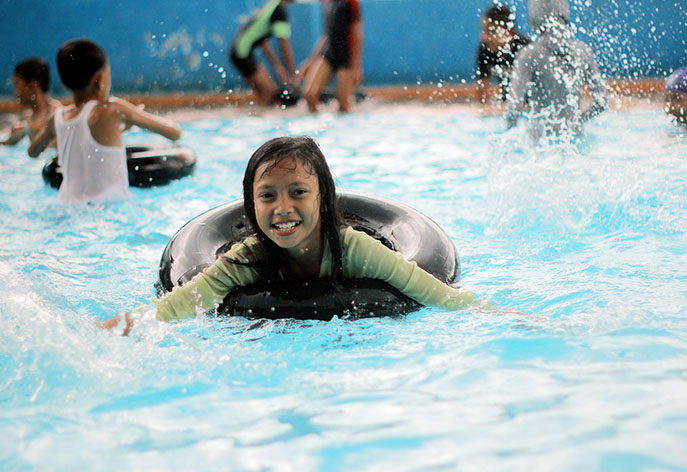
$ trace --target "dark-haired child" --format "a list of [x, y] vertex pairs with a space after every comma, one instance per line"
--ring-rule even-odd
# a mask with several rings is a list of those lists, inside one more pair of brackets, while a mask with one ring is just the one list
[[173, 121], [150, 114], [127, 101], [110, 96], [111, 78], [110, 64], [104, 51], [98, 44], [86, 39], [75, 39], [62, 44], [57, 56], [58, 70], [63, 83], [72, 93], [74, 101], [73, 105], [58, 109], [53, 117], [30, 145], [28, 152], [31, 157], [37, 157], [53, 138], [57, 138], [58, 161], [63, 177], [58, 196], [58, 203], [96, 202], [130, 197], [125, 147], [122, 142], [122, 129], [134, 125], [158, 133], [172, 140], [178, 140], [181, 135], [180, 126]]
[[529, 39], [516, 30], [515, 23], [515, 15], [508, 6], [500, 4], [493, 4], [484, 14], [481, 24], [481, 41], [478, 48], [476, 66], [476, 83], [479, 102], [485, 104], [491, 101], [493, 94], [490, 85], [493, 76], [497, 79], [500, 90], [498, 95], [502, 100], [506, 99], [510, 84], [510, 77], [513, 63], [518, 52], [522, 47], [530, 43]]
[[[370, 278], [383, 280], [421, 304], [449, 309], [461, 309], [471, 305], [490, 306], [485, 302], [479, 302], [469, 290], [450, 287], [374, 238], [347, 225], [338, 211], [334, 181], [322, 151], [310, 137], [277, 137], [258, 148], [249, 160], [243, 180], [244, 209], [254, 234], [234, 245], [213, 264], [188, 282], [153, 302], [157, 320], [167, 321], [193, 317], [197, 313], [215, 309], [231, 290], [263, 280], [290, 280], [329, 279], [336, 282], [345, 279]], [[103, 328], [112, 329], [122, 322], [125, 335], [136, 319], [149, 309], [147, 304], [123, 316], [115, 317], [103, 323]]]
[[48, 63], [41, 58], [34, 57], [24, 60], [15, 66], [13, 76], [15, 95], [19, 104], [24, 110], [21, 116], [21, 120], [12, 126], [9, 137], [0, 143], [0, 144], [13, 145], [18, 143], [26, 134], [32, 140], [47, 123], [57, 108], [61, 106], [60, 102], [50, 97], [49, 93], [50, 83], [50, 71]]
[[[264, 64], [255, 58], [255, 50], [261, 47], [265, 56], [280, 80], [282, 84], [300, 85], [300, 78], [295, 68], [295, 61], [290, 41], [291, 29], [287, 14], [287, 6], [291, 4], [294, 0], [270, 0], [246, 22], [241, 26], [232, 43], [230, 53], [230, 60], [252, 88], [259, 104], [264, 105], [275, 103], [280, 99], [280, 89], [272, 78]], [[269, 39], [273, 36], [278, 39], [280, 52], [283, 59], [282, 63], [270, 44]]]
[[310, 112], [317, 112], [317, 104], [324, 88], [334, 75], [336, 75], [337, 89], [336, 96], [339, 103], [339, 110], [343, 112], [349, 111], [354, 98], [355, 87], [362, 83], [363, 77], [362, 60], [363, 38], [363, 29], [361, 8], [358, 0], [323, 0], [326, 20], [325, 25], [325, 33], [321, 36], [313, 50], [302, 66], [302, 73], [305, 77], [304, 94]]
[[[568, 0], [529, 0], [530, 23], [538, 36], [534, 42], [521, 49], [514, 62], [508, 101], [508, 110], [505, 116], [508, 128], [515, 126], [525, 107], [530, 108], [531, 116], [529, 131], [534, 140], [544, 135], [580, 134], [584, 123], [609, 108], [605, 86], [591, 48], [575, 38], [573, 30], [569, 24], [570, 11]], [[583, 108], [582, 96], [585, 86], [590, 92], [593, 103]]]

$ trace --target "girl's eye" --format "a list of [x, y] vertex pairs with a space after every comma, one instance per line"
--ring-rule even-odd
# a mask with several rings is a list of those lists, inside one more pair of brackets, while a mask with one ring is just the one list
[[265, 192], [266, 193], [261, 193], [257, 196], [262, 200], [268, 200], [272, 198], [273, 196], [273, 194]]
[[307, 193], [307, 190], [305, 189], [296, 189], [291, 193], [296, 196], [301, 196]]

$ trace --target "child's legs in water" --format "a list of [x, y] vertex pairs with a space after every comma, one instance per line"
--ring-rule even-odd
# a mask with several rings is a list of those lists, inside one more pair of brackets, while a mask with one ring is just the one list
[[256, 72], [246, 79], [256, 94], [257, 96], [258, 103], [262, 105], [267, 105], [273, 102], [278, 91], [277, 85], [271, 77], [265, 66], [261, 63], [258, 63]]
[[317, 112], [317, 103], [324, 88], [331, 78], [333, 73], [332, 67], [324, 57], [318, 57], [306, 80], [305, 90], [304, 94], [308, 107], [311, 112]]
[[353, 102], [355, 90], [357, 84], [357, 80], [355, 70], [350, 68], [341, 68], [337, 73], [337, 97], [340, 106], [339, 111], [344, 112], [349, 111]]

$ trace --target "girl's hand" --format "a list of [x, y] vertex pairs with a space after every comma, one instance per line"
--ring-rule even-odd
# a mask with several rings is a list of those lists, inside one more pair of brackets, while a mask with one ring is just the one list
[[[121, 315], [109, 319], [103, 322], [99, 322], [95, 323], [96, 327], [107, 330], [111, 331], [115, 328], [120, 325], [122, 319]], [[129, 312], [123, 315], [125, 321], [125, 325], [123, 330], [121, 334], [123, 336], [127, 336], [133, 326], [133, 321]]]

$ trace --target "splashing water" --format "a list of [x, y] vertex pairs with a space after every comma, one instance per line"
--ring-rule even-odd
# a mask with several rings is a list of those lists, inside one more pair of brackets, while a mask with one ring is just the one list
[[[0, 452], [2, 470], [131, 469], [415, 470], [420, 469], [529, 470], [535, 467], [564, 470], [683, 469], [687, 464], [684, 441], [687, 436], [687, 287], [685, 272], [687, 265], [687, 136], [671, 127], [660, 110], [649, 108], [607, 113], [588, 126], [585, 139], [542, 142], [534, 149], [517, 129], [504, 134], [499, 119], [478, 117], [464, 107], [407, 105], [365, 105], [356, 114], [301, 115], [299, 110], [248, 117], [236, 112], [185, 121], [185, 143], [200, 156], [196, 175], [160, 189], [133, 189], [137, 198], [112, 205], [57, 206], [55, 191], [42, 186], [39, 162], [25, 158], [25, 143], [14, 149], [0, 148], [2, 227], [0, 231], [0, 288], [5, 295], [0, 318], [2, 428], [5, 446]], [[265, 140], [280, 134], [312, 134], [323, 148], [342, 190], [370, 193], [401, 201], [429, 215], [451, 235], [461, 255], [464, 284], [481, 296], [532, 315], [495, 315], [472, 310], [450, 313], [427, 308], [406, 317], [303, 322], [204, 317], [178, 324], [144, 323], [127, 339], [99, 331], [93, 324], [150, 300], [160, 255], [170, 235], [196, 214], [239, 196], [242, 174], [249, 155]], [[130, 143], [151, 141], [147, 135], [135, 132], [126, 137]]]

